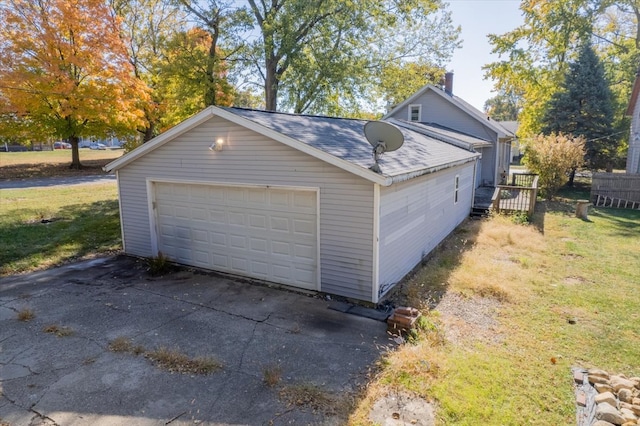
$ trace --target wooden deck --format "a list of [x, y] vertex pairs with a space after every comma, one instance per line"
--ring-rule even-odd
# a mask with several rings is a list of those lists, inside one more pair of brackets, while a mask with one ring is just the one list
[[481, 187], [476, 189], [474, 204], [472, 214], [480, 215], [484, 212], [491, 210], [504, 213], [525, 212], [531, 217], [535, 208], [538, 189], [538, 176], [531, 174], [514, 174], [510, 176], [508, 184], [495, 187]]

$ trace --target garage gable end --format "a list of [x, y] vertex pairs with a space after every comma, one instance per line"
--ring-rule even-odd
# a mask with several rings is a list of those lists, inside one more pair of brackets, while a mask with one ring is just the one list
[[[119, 169], [118, 176], [123, 234], [127, 254], [148, 257], [156, 256], [159, 251], [180, 263], [310, 290], [317, 290], [362, 300], [370, 300], [372, 292], [373, 244], [373, 183], [221, 117], [213, 117], [177, 137], [174, 143], [167, 143]], [[225, 135], [226, 145], [222, 151], [209, 151], [212, 135]]]

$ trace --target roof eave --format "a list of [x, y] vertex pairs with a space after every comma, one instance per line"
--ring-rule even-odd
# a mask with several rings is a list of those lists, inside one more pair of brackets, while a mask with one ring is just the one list
[[438, 172], [439, 171], [455, 167], [469, 163], [475, 161], [481, 155], [478, 153], [473, 153], [475, 154], [470, 154], [470, 156], [464, 159], [459, 160], [452, 162], [445, 163], [430, 167], [422, 169], [413, 170], [399, 175], [392, 176], [390, 179], [391, 180], [390, 184], [393, 184], [406, 181], [421, 176]]
[[[392, 118], [387, 120], [387, 121], [432, 138], [449, 144], [464, 150], [471, 151], [475, 148], [475, 144], [468, 143], [445, 135], [439, 134], [436, 132], [426, 128], [422, 126], [418, 123], [417, 125], [413, 123], [408, 122]], [[491, 146], [490, 142], [488, 146]]]

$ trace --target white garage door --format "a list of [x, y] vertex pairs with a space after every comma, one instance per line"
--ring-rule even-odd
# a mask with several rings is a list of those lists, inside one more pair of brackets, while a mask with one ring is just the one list
[[251, 277], [313, 290], [318, 289], [317, 274], [318, 257], [317, 240], [317, 195], [315, 191], [172, 183], [161, 183], [155, 182], [156, 224], [159, 251], [171, 259], [184, 264]]

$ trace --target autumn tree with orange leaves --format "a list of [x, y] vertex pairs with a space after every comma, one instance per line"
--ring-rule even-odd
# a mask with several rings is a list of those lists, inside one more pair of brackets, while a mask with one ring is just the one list
[[142, 81], [135, 78], [125, 50], [117, 19], [103, 0], [3, 0], [0, 4], [0, 133], [13, 134], [28, 132], [32, 139], [51, 137], [68, 140], [72, 147], [72, 168], [81, 168], [78, 146], [80, 136], [124, 135], [133, 133], [137, 127], [144, 126], [144, 113], [141, 107], [148, 99], [148, 90]]

